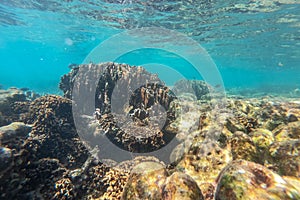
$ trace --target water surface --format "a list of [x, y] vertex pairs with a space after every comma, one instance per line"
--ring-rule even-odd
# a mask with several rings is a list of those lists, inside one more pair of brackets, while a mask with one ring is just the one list
[[[50, 93], [55, 93], [59, 92], [57, 85], [61, 76], [69, 71], [68, 66], [73, 63], [81, 63], [93, 48], [106, 39], [118, 33], [136, 28], [157, 26], [180, 32], [192, 38], [205, 48], [216, 64], [222, 76], [226, 89], [235, 88], [250, 88], [254, 91], [289, 93], [300, 87], [300, 13], [300, 2], [296, 0], [258, 0], [220, 1], [212, 0], [208, 1], [134, 0], [66, 0], [62, 1], [54, 0], [1, 0], [0, 5], [0, 83], [5, 87], [15, 86], [20, 87], [28, 87], [39, 92]], [[120, 61], [138, 65], [141, 61], [135, 57], [139, 54], [133, 54]], [[164, 60], [163, 55], [158, 61], [172, 65], [176, 61]], [[157, 54], [153, 53], [152, 57], [157, 58]], [[138, 53], [143, 54], [148, 53], [141, 51]]]

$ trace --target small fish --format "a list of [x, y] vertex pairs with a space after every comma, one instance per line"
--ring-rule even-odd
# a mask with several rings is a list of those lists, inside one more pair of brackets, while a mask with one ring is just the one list
[[283, 67], [285, 65], [281, 62], [279, 62], [278, 65], [279, 67]]

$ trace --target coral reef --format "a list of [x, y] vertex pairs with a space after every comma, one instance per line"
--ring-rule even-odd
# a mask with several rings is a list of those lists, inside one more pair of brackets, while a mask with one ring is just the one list
[[[156, 75], [151, 74], [140, 67], [133, 67], [125, 64], [103, 63], [98, 65], [93, 64], [77, 66], [73, 66], [70, 73], [62, 77], [60, 85], [65, 97], [55, 95], [37, 96], [25, 89], [11, 88], [7, 90], [0, 90], [0, 199], [169, 199], [271, 199], [300, 199], [300, 175], [300, 102], [296, 99], [289, 99], [269, 97], [251, 99], [230, 97], [224, 102], [224, 106], [214, 108], [212, 102], [217, 100], [212, 98], [208, 92], [210, 87], [200, 81], [180, 81], [172, 91], [161, 82]], [[95, 149], [89, 149], [87, 144], [77, 134], [78, 128], [75, 124], [76, 114], [82, 115], [80, 122], [85, 125], [88, 137], [106, 137], [117, 146], [129, 151], [142, 153], [163, 148], [173, 139], [179, 142], [170, 155], [171, 163], [164, 163], [156, 157], [142, 154], [133, 154], [133, 158], [119, 163], [113, 159], [104, 163], [94, 157], [98, 154], [102, 154]], [[93, 83], [96, 95], [90, 100], [84, 101], [83, 111], [74, 114], [72, 109], [76, 109], [89, 92], [86, 88]], [[83, 92], [79, 99], [71, 99], [74, 94]], [[181, 93], [182, 89], [194, 94]], [[80, 68], [85, 68], [93, 70], [81, 71]], [[90, 79], [81, 81], [84, 76]]]
[[27, 125], [22, 122], [14, 122], [10, 124], [9, 125], [0, 127], [0, 141], [5, 143], [18, 137], [25, 137], [31, 130], [31, 126], [29, 125]]
[[0, 89], [0, 126], [8, 125], [9, 124], [14, 121], [23, 121], [24, 117], [24, 112], [25, 114], [28, 110], [29, 106], [29, 102], [39, 97], [39, 94], [29, 90], [23, 90], [12, 87], [7, 90]]
[[[81, 94], [77, 98], [72, 100], [79, 102], [89, 94], [84, 93], [97, 83], [93, 100], [95, 100], [95, 106], [94, 110], [97, 110], [97, 118], [101, 127], [107, 138], [116, 145], [125, 150], [132, 152], [150, 152], [161, 148], [168, 143], [175, 137], [175, 133], [166, 128], [174, 119], [174, 111], [169, 109], [171, 102], [176, 98], [169, 88], [163, 85], [156, 75], [151, 74], [141, 67], [133, 67], [125, 64], [109, 63], [104, 63], [97, 65], [81, 65], [72, 69], [70, 73], [62, 77], [60, 84], [60, 88], [64, 91], [64, 96], [70, 98], [76, 93]], [[83, 107], [82, 110], [88, 110], [91, 108]], [[88, 101], [84, 99], [84, 102]]]
[[[112, 199], [119, 198], [128, 175], [128, 173], [108, 168], [101, 163], [95, 160], [80, 140], [77, 134], [73, 123], [71, 109], [71, 100], [62, 97], [51, 95], [41, 97], [31, 102], [26, 119], [27, 122], [32, 122], [32, 125], [26, 125], [22, 122], [14, 122], [7, 126], [0, 127], [1, 138], [1, 163], [0, 167], [1, 173], [1, 182], [0, 186], [1, 198], [6, 199], [34, 199], [38, 198], [53, 199], [72, 199], [93, 197], [98, 199], [102, 196]], [[115, 190], [119, 187], [119, 192]]]
[[[72, 127], [72, 117], [70, 107], [71, 105], [69, 100], [56, 96], [44, 96], [33, 101], [30, 105], [25, 121], [32, 122], [32, 125], [26, 125], [22, 122], [15, 122], [7, 126], [1, 128], [1, 145], [5, 148], [11, 150], [11, 162], [1, 174], [1, 193], [3, 198], [10, 198], [19, 199], [34, 198], [40, 196], [47, 198], [52, 198], [50, 190], [53, 186], [55, 180], [60, 178], [68, 169], [74, 167], [83, 163], [88, 156], [88, 152], [79, 141], [74, 127]], [[65, 109], [68, 102], [69, 112]], [[62, 109], [57, 109], [59, 107]]]
[[208, 97], [206, 96], [209, 95], [209, 87], [207, 83], [203, 81], [195, 80], [188, 80], [182, 79], [184, 80], [180, 80], [175, 83], [173, 89], [172, 89], [174, 93], [178, 96], [183, 96], [187, 94], [193, 95], [198, 100], [204, 99]]
[[[74, 67], [70, 72], [62, 77], [59, 87], [64, 92], [64, 96], [70, 99], [74, 96], [74, 92], [78, 92], [82, 98], [86, 97], [87, 92], [91, 88], [95, 86], [95, 91], [93, 99], [95, 107], [100, 109], [101, 113], [109, 113], [111, 110], [111, 100], [113, 92], [119, 94], [124, 95], [123, 98], [118, 98], [120, 106], [114, 106], [118, 108], [123, 109], [123, 104], [129, 102], [123, 102], [128, 99], [133, 95], [127, 92], [129, 91], [133, 92], [141, 86], [145, 85], [148, 83], [162, 83], [157, 76], [146, 71], [144, 68], [140, 67], [130, 66], [126, 64], [110, 63], [103, 63], [99, 64], [79, 65], [78, 67]], [[162, 97], [161, 99], [166, 99]]]

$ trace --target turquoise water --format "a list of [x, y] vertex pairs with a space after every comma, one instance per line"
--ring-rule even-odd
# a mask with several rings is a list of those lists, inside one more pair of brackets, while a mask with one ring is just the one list
[[[69, 71], [68, 65], [82, 63], [92, 50], [107, 39], [123, 31], [146, 27], [161, 27], [182, 33], [199, 43], [211, 57], [220, 73], [227, 91], [233, 88], [244, 89], [251, 89], [258, 92], [267, 92], [290, 93], [300, 87], [300, 0], [256, 0], [220, 1], [212, 0], [208, 1], [124, 0], [63, 0], [1, 0], [0, 5], [0, 84], [5, 88], [13, 86], [20, 87], [26, 87], [42, 93], [59, 93], [58, 84], [61, 76]], [[158, 72], [162, 79], [173, 84], [169, 77], [167, 66], [171, 67], [182, 66], [178, 77], [184, 76], [190, 79], [197, 79], [202, 77], [194, 77], [188, 62], [180, 57], [157, 50], [142, 49], [119, 57], [116, 61], [137, 65], [151, 63], [157, 63], [149, 71]]]

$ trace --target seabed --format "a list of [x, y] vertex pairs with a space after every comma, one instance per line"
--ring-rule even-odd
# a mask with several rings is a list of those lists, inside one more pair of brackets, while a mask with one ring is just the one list
[[[40, 95], [28, 89], [9, 88], [0, 90], [0, 199], [7, 199], [156, 199], [198, 199], [239, 200], [254, 199], [300, 199], [300, 97], [296, 98], [297, 92], [286, 96], [272, 95], [243, 96], [235, 90], [230, 90], [221, 107], [215, 108], [212, 104], [213, 99], [206, 96], [205, 83], [199, 80], [197, 88], [205, 93], [199, 93], [196, 99], [186, 96], [184, 101], [176, 101], [162, 92], [166, 88], [149, 85], [138, 91], [130, 112], [137, 126], [147, 126], [147, 115], [141, 116], [141, 109], [149, 109], [156, 103], [164, 103], [166, 109], [177, 107], [166, 116], [171, 118], [161, 131], [153, 128], [153, 135], [134, 141], [136, 132], [127, 134], [132, 129], [122, 132], [117, 126], [110, 114], [102, 110], [95, 116], [86, 117], [84, 123], [95, 124], [87, 130], [96, 139], [106, 137], [116, 140], [111, 142], [128, 151], [139, 151], [142, 144], [145, 151], [163, 147], [169, 143], [163, 134], [175, 134], [173, 138], [179, 142], [172, 150], [169, 163], [154, 156], [135, 156], [130, 160], [104, 162], [96, 157], [102, 151], [93, 152], [77, 133], [72, 112], [72, 101], [70, 97], [70, 87], [64, 87], [64, 96], [54, 95]], [[150, 104], [152, 96], [143, 95], [146, 88], [158, 97]], [[66, 86], [70, 83], [68, 77], [74, 76], [72, 70], [62, 80]], [[110, 91], [106, 88], [98, 87], [104, 94]], [[103, 84], [109, 84], [105, 78]], [[95, 130], [102, 132], [99, 136]]]

